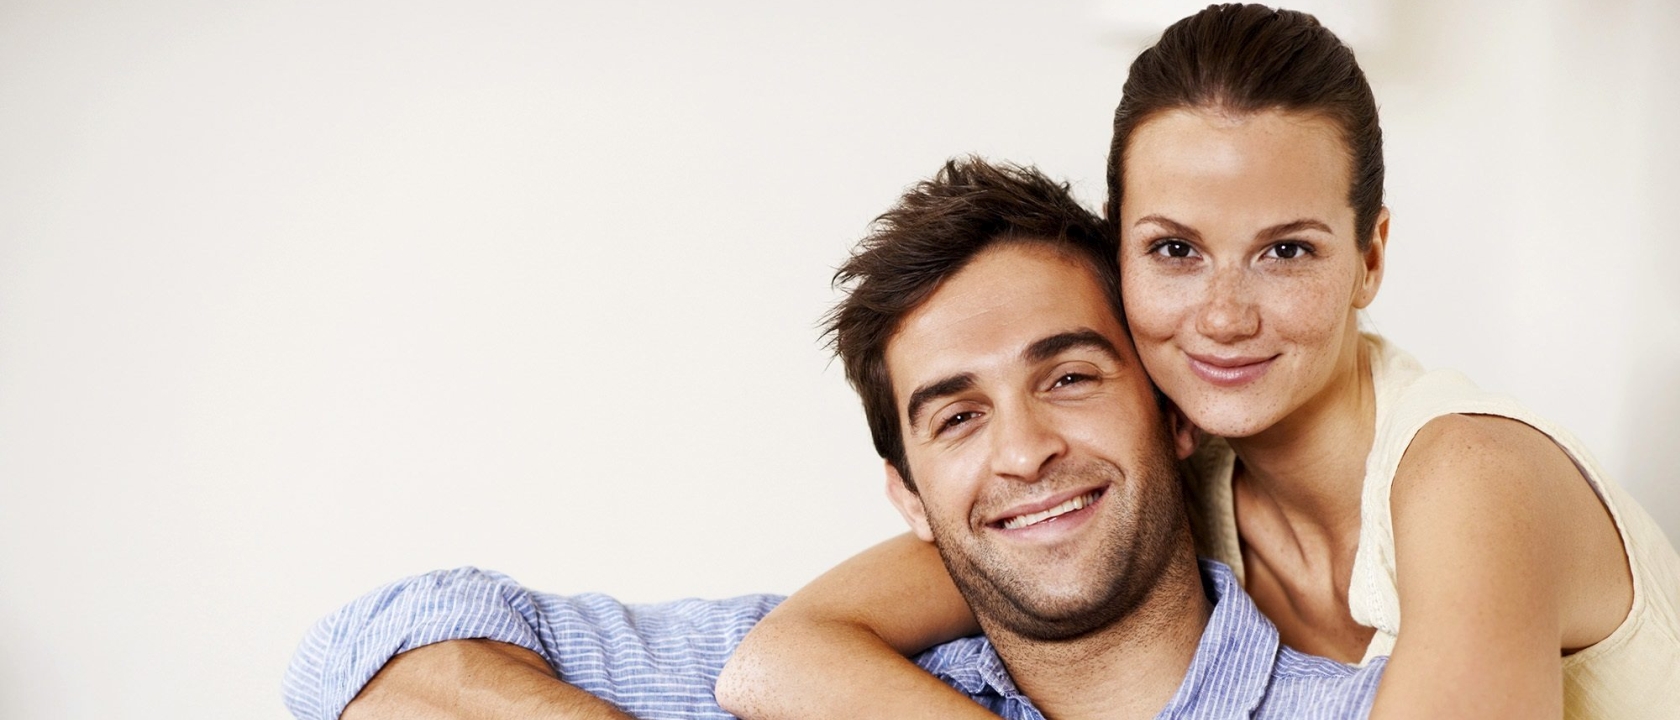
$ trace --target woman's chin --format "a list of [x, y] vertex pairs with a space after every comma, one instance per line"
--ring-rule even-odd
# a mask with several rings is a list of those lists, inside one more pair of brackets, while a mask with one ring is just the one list
[[1227, 439], [1242, 439], [1254, 436], [1261, 432], [1266, 428], [1256, 423], [1224, 423], [1216, 422], [1209, 426], [1202, 426], [1198, 424], [1209, 435]]
[[1273, 413], [1261, 412], [1250, 402], [1203, 402], [1179, 405], [1193, 425], [1210, 435], [1230, 439], [1241, 439], [1260, 434], [1279, 421]]

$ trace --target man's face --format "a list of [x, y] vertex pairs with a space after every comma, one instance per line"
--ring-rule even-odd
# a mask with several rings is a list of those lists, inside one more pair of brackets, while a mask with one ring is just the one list
[[1111, 309], [1097, 276], [1084, 262], [1040, 243], [1011, 243], [992, 246], [951, 277], [903, 321], [885, 353], [917, 493], [888, 478], [892, 498], [922, 539], [935, 541], [953, 577], [989, 632], [1001, 629], [1039, 640], [1067, 639], [1107, 625], [1137, 606], [1187, 534], [1174, 460], [1190, 451], [1189, 431], [1169, 431], [1127, 335]]

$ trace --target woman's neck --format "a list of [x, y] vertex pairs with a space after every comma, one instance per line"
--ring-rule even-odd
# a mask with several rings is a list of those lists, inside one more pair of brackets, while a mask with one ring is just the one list
[[1306, 532], [1326, 538], [1356, 540], [1359, 524], [1359, 509], [1366, 461], [1375, 436], [1375, 398], [1369, 346], [1361, 336], [1354, 334], [1337, 375], [1324, 389], [1296, 411], [1255, 436], [1227, 440], [1238, 459], [1237, 479], [1243, 486], [1239, 491], [1276, 508], [1298, 536]]

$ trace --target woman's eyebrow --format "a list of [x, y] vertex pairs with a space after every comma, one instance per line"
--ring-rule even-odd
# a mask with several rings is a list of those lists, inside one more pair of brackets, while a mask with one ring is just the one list
[[1133, 227], [1145, 224], [1154, 224], [1159, 226], [1171, 233], [1189, 240], [1201, 239], [1199, 233], [1194, 229], [1158, 214], [1152, 214], [1141, 217], [1134, 223]]
[[1293, 221], [1272, 226], [1261, 231], [1256, 235], [1257, 239], [1267, 242], [1306, 230], [1316, 230], [1333, 235], [1334, 233], [1326, 223], [1315, 219], [1307, 218], [1301, 218]]

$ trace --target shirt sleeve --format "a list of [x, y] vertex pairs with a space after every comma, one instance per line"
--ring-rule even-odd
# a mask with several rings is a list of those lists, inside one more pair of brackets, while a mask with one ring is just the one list
[[408, 650], [446, 640], [484, 638], [520, 646], [539, 654], [565, 681], [613, 703], [639, 718], [730, 717], [717, 706], [712, 691], [722, 666], [746, 632], [781, 600], [774, 596], [751, 596], [719, 601], [685, 600], [657, 605], [626, 605], [601, 594], [562, 596], [531, 592], [503, 574], [463, 567], [405, 579], [374, 590], [318, 622], [300, 643], [285, 677], [283, 693], [287, 707], [299, 720], [336, 720], [348, 704], [389, 659]]

